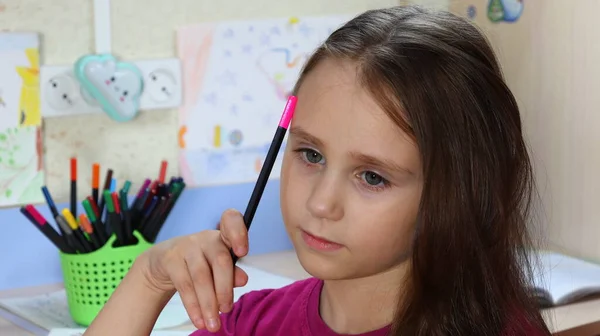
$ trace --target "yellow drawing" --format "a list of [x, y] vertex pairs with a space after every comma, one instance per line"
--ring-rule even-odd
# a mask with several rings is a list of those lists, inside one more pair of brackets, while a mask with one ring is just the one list
[[40, 104], [39, 81], [39, 53], [37, 48], [27, 48], [25, 52], [30, 64], [30, 67], [19, 66], [16, 70], [21, 77], [23, 81], [21, 92], [19, 110], [19, 120], [21, 126], [37, 125], [41, 124]]
[[288, 21], [288, 24], [294, 25], [292, 24], [298, 24], [300, 20], [298, 19], [300, 18], [293, 16], [295, 17], [290, 17]]
[[214, 147], [219, 148], [221, 145], [221, 127], [220, 125], [216, 125], [214, 131]]

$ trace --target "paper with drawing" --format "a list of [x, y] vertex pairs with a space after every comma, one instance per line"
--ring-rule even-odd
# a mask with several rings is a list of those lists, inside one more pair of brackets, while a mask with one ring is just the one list
[[[184, 81], [184, 101], [180, 111], [179, 145], [180, 149], [180, 168], [187, 183], [194, 186], [250, 182], [256, 179], [271, 142], [284, 106], [305, 61], [312, 51], [335, 29], [345, 22], [349, 17], [336, 16], [332, 17], [314, 17], [210, 23], [189, 26], [179, 29], [177, 34], [178, 54], [182, 61]], [[271, 174], [271, 178], [278, 178], [281, 162], [280, 154]]]
[[36, 203], [44, 200], [39, 188], [44, 184], [41, 137], [41, 117], [39, 107], [39, 44], [38, 35], [31, 33], [0, 33], [0, 206], [8, 206], [29, 203]]

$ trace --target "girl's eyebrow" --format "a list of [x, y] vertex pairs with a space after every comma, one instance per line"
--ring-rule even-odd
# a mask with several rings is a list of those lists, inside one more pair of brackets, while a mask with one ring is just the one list
[[324, 147], [323, 143], [320, 139], [313, 135], [309, 133], [300, 127], [296, 127], [292, 126], [289, 132], [289, 134], [299, 138], [314, 145], [318, 147]]
[[354, 160], [364, 163], [364, 164], [382, 168], [386, 170], [399, 172], [405, 174], [414, 175], [414, 173], [408, 169], [392, 161], [385, 159], [381, 158], [377, 158], [372, 156], [361, 153], [355, 152], [351, 152], [350, 155]]
[[[364, 164], [382, 168], [386, 170], [393, 171], [405, 174], [414, 175], [412, 171], [392, 161], [385, 159], [376, 157], [362, 153], [356, 152], [349, 152], [350, 156], [355, 160], [363, 163]], [[301, 128], [302, 127], [291, 127], [289, 133], [295, 137], [312, 144], [318, 147], [324, 147], [324, 143], [320, 139]]]

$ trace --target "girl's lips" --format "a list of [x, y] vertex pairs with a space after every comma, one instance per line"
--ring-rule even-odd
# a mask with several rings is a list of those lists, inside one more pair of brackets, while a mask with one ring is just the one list
[[306, 231], [301, 230], [301, 234], [304, 242], [311, 248], [320, 251], [334, 251], [342, 248], [343, 245], [333, 242], [329, 241], [325, 239], [311, 234]]

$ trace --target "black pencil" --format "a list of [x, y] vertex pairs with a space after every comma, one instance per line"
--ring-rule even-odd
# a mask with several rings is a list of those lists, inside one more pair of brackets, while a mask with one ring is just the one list
[[[281, 119], [277, 128], [273, 139], [268, 151], [251, 196], [243, 217], [246, 228], [249, 230], [254, 216], [263, 193], [277, 156], [294, 113], [297, 101], [296, 96], [290, 96], [283, 111]], [[234, 266], [238, 259], [231, 249], [230, 253], [232, 257]]]

